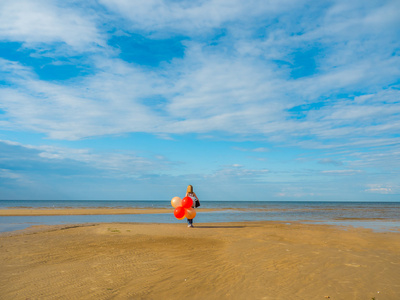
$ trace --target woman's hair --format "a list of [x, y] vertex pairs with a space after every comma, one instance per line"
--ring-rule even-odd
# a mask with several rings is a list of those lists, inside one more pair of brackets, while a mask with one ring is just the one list
[[187, 190], [188, 193], [193, 193], [193, 186], [192, 185], [188, 185]]

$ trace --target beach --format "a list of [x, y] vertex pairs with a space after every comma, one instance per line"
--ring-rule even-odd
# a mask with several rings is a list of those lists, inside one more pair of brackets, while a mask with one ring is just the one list
[[291, 222], [266, 222], [210, 223], [195, 223], [195, 228], [187, 228], [184, 223], [169, 224], [113, 223], [36, 226], [23, 230], [0, 234], [0, 273], [1, 299], [314, 299], [400, 299], [400, 234], [396, 232], [374, 232], [369, 229]]

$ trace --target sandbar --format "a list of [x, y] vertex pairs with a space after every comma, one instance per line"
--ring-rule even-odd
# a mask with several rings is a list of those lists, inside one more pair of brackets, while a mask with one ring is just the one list
[[37, 226], [21, 231], [0, 234], [0, 299], [216, 299], [400, 299], [400, 232], [374, 232], [367, 229], [314, 224], [266, 222], [211, 223], [195, 224], [195, 228], [187, 228], [184, 223], [168, 224], [121, 223], [44, 226]]
[[[149, 214], [172, 213], [174, 208], [107, 208], [9, 208], [7, 209], [0, 209], [0, 216], [45, 216], [78, 215], [111, 215], [134, 214]], [[202, 209], [201, 211], [205, 212], [212, 211], [217, 211], [217, 209]]]

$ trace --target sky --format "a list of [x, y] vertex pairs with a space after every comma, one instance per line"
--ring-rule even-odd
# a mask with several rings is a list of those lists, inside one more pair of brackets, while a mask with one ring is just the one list
[[400, 201], [400, 17], [400, 0], [313, 1], [301, 0], [147, 0], [1, 0], [0, 5], [0, 199], [65, 200], [168, 200], [175, 196], [183, 196], [189, 183], [201, 200], [298, 201]]

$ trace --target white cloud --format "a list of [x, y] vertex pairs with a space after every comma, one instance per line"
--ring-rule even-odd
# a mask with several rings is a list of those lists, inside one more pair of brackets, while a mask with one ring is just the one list
[[80, 11], [77, 7], [69, 6], [70, 2], [65, 3], [61, 2], [40, 0], [31, 1], [27, 0], [17, 0], [7, 1], [0, 2], [0, 39], [5, 40], [21, 42], [27, 47], [37, 47], [42, 50], [48, 48], [45, 44], [64, 43], [76, 51], [89, 51], [96, 47], [105, 45], [104, 40], [95, 23], [95, 18], [86, 12]]
[[325, 174], [340, 175], [354, 175], [363, 171], [361, 170], [356, 170], [347, 169], [343, 170], [325, 170], [321, 172]]
[[380, 188], [372, 188], [366, 189], [366, 191], [375, 193], [384, 194], [388, 194], [392, 192], [391, 188], [384, 188], [378, 187]]
[[394, 194], [399, 192], [399, 187], [397, 186], [393, 186], [389, 184], [369, 184], [367, 189], [365, 189], [366, 192], [380, 194]]
[[108, 9], [117, 13], [129, 20], [132, 28], [137, 30], [141, 30], [154, 36], [160, 36], [181, 34], [185, 34], [191, 36], [199, 35], [210, 32], [213, 28], [218, 28], [238, 22], [241, 24], [250, 22], [255, 23], [262, 17], [264, 18], [274, 14], [289, 10], [301, 5], [303, 1], [281, 0], [272, 0], [267, 2], [258, 0], [250, 0], [245, 3], [239, 0], [216, 0], [196, 1], [152, 0], [146, 1], [132, 0], [100, 0]]
[[228, 179], [231, 180], [237, 180], [242, 182], [246, 181], [255, 182], [261, 182], [266, 181], [266, 176], [269, 172], [269, 170], [264, 168], [256, 169], [250, 169], [243, 166], [239, 164], [235, 164], [231, 165], [223, 166], [217, 170], [213, 173], [204, 177], [207, 179], [219, 178], [217, 179], [222, 182]]
[[[111, 152], [105, 151], [97, 151], [94, 149], [80, 149], [45, 145], [37, 146], [25, 144], [0, 139], [0, 143], [24, 149], [32, 150], [29, 159], [33, 161], [43, 159], [47, 162], [55, 166], [66, 164], [73, 162], [80, 164], [83, 168], [91, 168], [103, 171], [101, 174], [96, 174], [96, 176], [131, 177], [137, 177], [147, 173], [150, 173], [156, 170], [160, 172], [169, 166], [169, 161], [164, 157], [160, 156], [156, 156], [149, 158], [139, 156], [132, 151], [115, 151]], [[3, 171], [3, 177], [12, 175], [19, 176], [17, 172], [12, 173]], [[12, 159], [18, 159], [17, 155]]]
[[330, 165], [329, 164], [337, 166], [343, 165], [343, 162], [336, 160], [334, 160], [329, 158], [326, 158], [318, 160], [318, 163], [321, 164], [326, 164]]
[[103, 66], [104, 71], [75, 83], [52, 83], [37, 79], [33, 73], [20, 65], [2, 60], [0, 66], [14, 65], [14, 72], [6, 78], [15, 84], [17, 88], [4, 88], [0, 90], [3, 108], [7, 113], [9, 119], [7, 126], [16, 129], [26, 129], [48, 134], [50, 138], [71, 140], [101, 135], [114, 134], [137, 131], [150, 132], [157, 132], [154, 128], [162, 121], [162, 117], [157, 116], [155, 112], [144, 103], [147, 97], [154, 96], [152, 89], [158, 82], [152, 79], [150, 74], [144, 72], [139, 69], [125, 67], [125, 63], [115, 60], [113, 64], [115, 68], [111, 70], [108, 66]]
[[239, 151], [250, 152], [256, 152], [261, 153], [268, 152], [271, 150], [268, 148], [263, 147], [253, 148], [246, 148], [234, 147], [232, 148]]
[[0, 177], [10, 179], [17, 180], [22, 178], [22, 176], [21, 175], [16, 173], [11, 170], [5, 169], [0, 169]]
[[[204, 1], [187, 3], [162, 1], [113, 1], [103, 0], [102, 3], [116, 14], [121, 14], [131, 21], [130, 25], [119, 24], [121, 30], [165, 31], [180, 34], [179, 27], [187, 33], [193, 32], [192, 41], [185, 41], [185, 56], [159, 68], [145, 69], [101, 53], [90, 57], [95, 74], [63, 82], [48, 82], [38, 79], [33, 70], [19, 63], [1, 60], [0, 65], [7, 74], [3, 77], [12, 85], [1, 90], [2, 108], [6, 113], [2, 125], [15, 130], [30, 130], [46, 134], [51, 138], [73, 140], [96, 136], [141, 132], [157, 134], [225, 132], [230, 135], [255, 136], [312, 147], [320, 145], [329, 140], [328, 146], [335, 146], [335, 141], [344, 139], [349, 146], [373, 139], [390, 139], [400, 128], [398, 99], [400, 95], [398, 89], [385, 88], [400, 77], [399, 61], [396, 56], [388, 56], [384, 49], [388, 44], [392, 51], [395, 33], [390, 31], [381, 37], [384, 45], [379, 45], [380, 38], [364, 24], [379, 24], [380, 31], [388, 30], [397, 21], [391, 17], [386, 20], [381, 17], [396, 3], [389, 1], [377, 6], [367, 6], [359, 13], [362, 2], [348, 3], [336, 2], [330, 7], [317, 7], [315, 11], [309, 11], [303, 7], [303, 1], [289, 1], [285, 5], [278, 1], [243, 3], [239, 1]], [[5, 18], [0, 24], [5, 39], [17, 40], [32, 45], [36, 43], [49, 46], [56, 42], [62, 42], [79, 51], [90, 50], [93, 44], [102, 44], [104, 34], [98, 20], [114, 20], [110, 13], [87, 18], [87, 12], [77, 6], [43, 1], [38, 4], [31, 1], [19, 2], [5, 1], [2, 6]], [[317, 70], [313, 75], [295, 79], [289, 77], [294, 55], [298, 50], [319, 43], [324, 55], [316, 55]], [[198, 31], [225, 27], [229, 29], [224, 38], [211, 46], [195, 36]], [[277, 18], [264, 32], [265, 37], [255, 38], [253, 34], [261, 26], [252, 18], [264, 16], [263, 21], [268, 23], [268, 14]], [[308, 109], [299, 120], [288, 109], [316, 102], [326, 102], [318, 109]], [[368, 96], [349, 96], [342, 99], [336, 97], [337, 93], [355, 92]], [[304, 136], [318, 138], [316, 144], [301, 141]], [[290, 66], [278, 65], [273, 59], [285, 60]], [[367, 54], [356, 57], [358, 47], [364, 49]], [[310, 19], [315, 13], [320, 15], [313, 24]], [[301, 8], [304, 13], [293, 11], [294, 6]], [[237, 24], [243, 24], [243, 31], [238, 30]], [[357, 33], [348, 32], [354, 25]], [[286, 16], [280, 12], [288, 10], [290, 15]], [[357, 39], [359, 33], [368, 38]]]
[[[397, 143], [393, 144], [383, 145], [378, 145], [375, 151], [360, 151], [362, 150], [354, 151], [348, 155], [353, 158], [350, 162], [351, 167], [356, 168], [360, 168], [374, 170], [378, 173], [382, 172], [382, 175], [392, 177], [393, 179], [398, 177], [400, 173], [398, 170], [400, 170], [400, 141], [398, 138]], [[371, 143], [368, 144], [376, 147], [376, 145]], [[377, 170], [381, 170], [380, 172]]]
[[305, 198], [305, 199], [309, 198], [313, 198], [317, 195], [315, 193], [311, 193], [297, 192], [299, 191], [295, 192], [291, 191], [293, 192], [280, 192], [275, 195], [278, 196], [276, 197], [289, 199], [294, 198]]
[[[7, 112], [8, 121], [3, 121], [8, 128], [31, 130], [47, 134], [51, 138], [72, 140], [96, 136], [134, 132], [145, 132], [157, 134], [224, 132], [229, 134], [250, 135], [264, 135], [273, 140], [284, 140], [294, 142], [303, 136], [312, 135], [321, 140], [346, 138], [349, 145], [379, 137], [384, 137], [400, 130], [400, 122], [396, 116], [400, 111], [396, 101], [400, 96], [399, 90], [393, 89], [383, 90], [374, 94], [370, 93], [363, 101], [348, 99], [340, 101], [331, 101], [319, 109], [307, 109], [305, 117], [297, 120], [285, 110], [302, 103], [298, 100], [292, 100], [300, 92], [290, 91], [291, 97], [287, 95], [291, 82], [273, 78], [274, 73], [263, 69], [266, 65], [255, 66], [253, 62], [239, 59], [231, 64], [227, 60], [219, 56], [207, 61], [205, 56], [196, 68], [176, 65], [176, 69], [183, 70], [179, 76], [174, 75], [166, 79], [163, 73], [145, 70], [116, 59], [107, 59], [96, 62], [100, 71], [79, 81], [57, 82], [40, 81], [30, 69], [14, 62], [0, 60], [1, 67], [9, 74], [4, 79], [12, 82], [16, 88], [11, 87], [0, 89], [3, 110]], [[152, 102], [152, 98], [165, 100]], [[195, 61], [194, 57], [188, 60]], [[150, 100], [151, 105], [146, 104]]]

